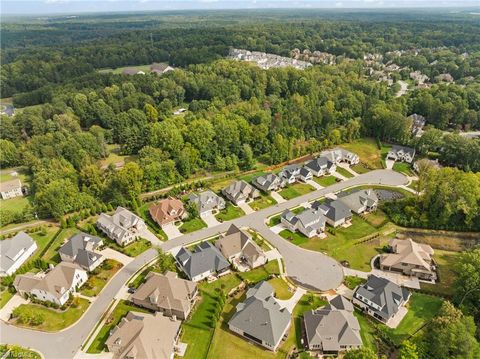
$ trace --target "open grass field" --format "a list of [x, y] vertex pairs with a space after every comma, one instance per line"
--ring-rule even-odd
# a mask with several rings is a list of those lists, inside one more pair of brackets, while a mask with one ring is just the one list
[[31, 201], [30, 202], [31, 197], [27, 196], [28, 197], [17, 197], [5, 200], [0, 200], [0, 209], [3, 211], [8, 211], [14, 213], [22, 213], [25, 209], [26, 207], [30, 205]]
[[249, 203], [250, 207], [256, 211], [269, 207], [276, 204], [278, 202], [269, 195], [262, 194], [260, 197]]
[[379, 150], [375, 139], [371, 138], [363, 138], [355, 141], [351, 143], [346, 143], [341, 146], [345, 149], [355, 153], [360, 157], [360, 161], [365, 164], [368, 168], [375, 169], [379, 169], [383, 168], [382, 162], [382, 158], [384, 158], [388, 152], [389, 146], [384, 145]]
[[279, 191], [279, 193], [284, 199], [289, 200], [308, 193], [313, 191], [316, 189], [315, 188], [308, 184], [304, 183], [295, 183]]
[[107, 324], [104, 325], [100, 330], [98, 334], [88, 349], [86, 353], [95, 354], [101, 353], [104, 349], [106, 340], [109, 338], [110, 332], [120, 321], [123, 317], [127, 315], [129, 311], [134, 311], [147, 313], [148, 311], [142, 308], [130, 305], [125, 301], [121, 300], [112, 312], [107, 320]]
[[80, 298], [74, 299], [77, 303], [76, 307], [72, 304], [69, 308], [64, 311], [45, 307], [45, 306], [37, 304], [23, 304], [18, 307], [19, 313], [27, 313], [42, 316], [44, 320], [42, 324], [35, 326], [29, 324], [19, 323], [18, 319], [14, 319], [10, 321], [13, 325], [50, 332], [55, 332], [68, 327], [77, 321], [87, 309], [90, 303], [86, 299]]
[[111, 164], [123, 164], [134, 161], [136, 160], [137, 156], [133, 155], [121, 155], [120, 152], [120, 146], [116, 144], [110, 144], [106, 146], [110, 154], [105, 159], [99, 160], [99, 165], [102, 167], [106, 167]]
[[437, 264], [438, 269], [437, 269], [439, 280], [436, 284], [421, 283], [421, 288], [437, 294], [442, 295], [450, 296], [454, 294], [454, 283], [457, 275], [455, 267], [458, 262], [458, 257], [460, 254], [460, 252], [455, 252], [435, 249], [434, 258]]
[[53, 242], [42, 257], [46, 261], [53, 264], [58, 264], [61, 260], [60, 256], [58, 253], [58, 251], [63, 244], [71, 237], [77, 233], [81, 231], [75, 228], [65, 228], [67, 229], [62, 229], [58, 236], [57, 236]]
[[112, 259], [107, 259], [98, 267], [91, 273], [86, 283], [80, 288], [80, 293], [86, 296], [93, 297], [97, 296], [105, 286], [112, 277], [121, 269], [123, 265], [119, 262]]
[[145, 239], [139, 239], [124, 247], [120, 246], [114, 241], [108, 239], [104, 239], [105, 245], [126, 255], [132, 257], [136, 257], [150, 248], [152, 243]]
[[150, 68], [151, 64], [148, 64], [146, 65], [128, 66], [116, 68], [114, 69], [110, 68], [104, 69], [99, 69], [98, 72], [101, 73], [105, 73], [122, 74], [123, 71], [128, 68], [132, 68], [137, 70], [138, 71], [142, 71], [146, 73], [150, 72]]
[[215, 215], [216, 219], [221, 222], [232, 220], [234, 219], [245, 215], [245, 212], [239, 207], [235, 206], [228, 202], [227, 203], [225, 209], [221, 210], [219, 213]]
[[354, 176], [354, 175], [344, 168], [340, 167], [337, 167], [336, 170], [336, 172], [343, 176], [347, 178], [353, 178]]
[[322, 177], [313, 177], [313, 180], [323, 187], [327, 187], [336, 183], [337, 181], [336, 177], [334, 176], [324, 176]]
[[360, 163], [353, 166], [351, 166], [351, 169], [357, 173], [360, 174], [366, 173], [370, 171], [370, 169], [366, 167], [363, 163]]
[[208, 226], [206, 224], [202, 219], [198, 218], [191, 218], [193, 219], [188, 219], [180, 226], [179, 230], [184, 234], [196, 231], [200, 229], [205, 228]]

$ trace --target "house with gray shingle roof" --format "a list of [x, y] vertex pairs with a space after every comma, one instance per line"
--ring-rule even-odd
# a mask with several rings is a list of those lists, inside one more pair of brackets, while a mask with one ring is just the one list
[[389, 159], [396, 161], [400, 161], [408, 163], [412, 163], [413, 160], [415, 155], [415, 149], [410, 147], [395, 145], [393, 145], [391, 149], [388, 153], [386, 158]]
[[352, 303], [343, 297], [338, 295], [329, 302], [325, 307], [314, 310], [308, 311], [304, 314], [303, 321], [305, 330], [306, 348], [311, 351], [319, 351], [323, 354], [332, 354], [336, 355], [340, 352], [355, 348], [359, 348], [362, 344], [360, 333], [360, 326], [358, 320], [353, 314], [354, 309]]
[[20, 232], [13, 237], [5, 239], [0, 241], [0, 277], [12, 275], [22, 264], [26, 262], [31, 255], [36, 251], [37, 247], [36, 243], [29, 235], [24, 232]]
[[97, 251], [101, 247], [103, 243], [101, 238], [81, 232], [72, 236], [67, 242], [62, 245], [58, 251], [62, 261], [72, 262], [77, 264], [82, 268], [88, 271], [92, 271], [102, 263], [105, 258]]
[[236, 205], [241, 204], [254, 199], [260, 196], [259, 191], [253, 187], [253, 186], [242, 180], [232, 182], [228, 187], [227, 187], [222, 190], [223, 195], [232, 202]]
[[274, 297], [274, 288], [267, 282], [263, 281], [247, 291], [246, 298], [244, 302], [238, 304], [236, 308], [236, 313], [233, 315], [228, 324], [231, 331], [251, 341], [272, 351], [276, 350], [289, 329], [291, 321], [291, 313], [280, 305]]
[[124, 208], [119, 206], [112, 216], [104, 213], [101, 213], [96, 223], [97, 227], [111, 239], [116, 241], [119, 245], [124, 246], [129, 244], [139, 238], [142, 231], [146, 229], [145, 221], [130, 211]]
[[209, 215], [213, 213], [214, 211], [221, 210], [225, 208], [225, 200], [210, 190], [209, 190], [196, 194], [190, 195], [189, 200], [192, 203], [197, 207], [200, 217], [204, 217]]
[[315, 176], [318, 177], [333, 173], [336, 169], [336, 165], [326, 157], [319, 157], [305, 163], [305, 167]]
[[197, 282], [212, 275], [226, 273], [228, 270], [230, 265], [228, 261], [214, 245], [209, 242], [201, 242], [193, 252], [186, 248], [182, 247], [175, 257], [176, 262], [182, 271], [187, 275], [190, 280]]
[[358, 214], [365, 212], [370, 212], [376, 210], [379, 201], [377, 196], [374, 190], [370, 189], [360, 190], [344, 195], [339, 195], [338, 200], [342, 202], [354, 212]]
[[312, 174], [308, 168], [304, 167], [294, 164], [284, 167], [283, 170], [279, 173], [279, 177], [281, 178], [289, 184], [293, 184], [299, 180], [306, 182], [312, 179]]
[[410, 297], [410, 292], [406, 289], [392, 282], [385, 278], [378, 277], [374, 275], [370, 275], [366, 283], [357, 287], [354, 292], [353, 297], [353, 303], [361, 308], [368, 314], [381, 322], [386, 323], [398, 313], [400, 308], [406, 304]]
[[325, 227], [326, 219], [322, 212], [316, 209], [309, 208], [296, 215], [288, 209], [283, 212], [281, 216], [281, 223], [287, 228], [293, 232], [297, 231], [309, 238], [323, 234]]
[[317, 201], [312, 204], [312, 208], [320, 211], [325, 217], [328, 224], [334, 227], [337, 227], [341, 225], [347, 226], [351, 223], [352, 215], [350, 208], [341, 201], [337, 199], [338, 200], [328, 200], [323, 203], [318, 201]]
[[354, 165], [359, 163], [360, 161], [359, 156], [356, 154], [352, 152], [346, 150], [342, 148], [333, 148], [335, 149], [325, 151], [321, 153], [321, 157], [326, 157], [327, 159], [335, 164], [342, 163], [346, 163], [350, 165]]
[[286, 186], [286, 180], [283, 179], [276, 175], [272, 173], [268, 173], [268, 174], [263, 175], [256, 178], [252, 181], [252, 184], [259, 189], [264, 192], [276, 191]]

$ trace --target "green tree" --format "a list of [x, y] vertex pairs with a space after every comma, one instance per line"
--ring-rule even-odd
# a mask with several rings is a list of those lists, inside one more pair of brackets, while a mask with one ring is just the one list
[[364, 347], [358, 349], [354, 349], [347, 351], [344, 357], [344, 359], [377, 359], [377, 356], [370, 348]]
[[419, 356], [416, 345], [410, 341], [407, 340], [403, 342], [402, 343], [399, 353], [398, 359], [419, 359]]

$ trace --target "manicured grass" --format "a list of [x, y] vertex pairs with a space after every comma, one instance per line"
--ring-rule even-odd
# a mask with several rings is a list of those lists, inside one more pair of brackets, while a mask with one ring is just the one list
[[252, 230], [248, 230], [251, 236], [253, 241], [264, 251], [268, 251], [272, 248], [267, 244], [267, 241], [261, 236], [256, 232]]
[[455, 252], [435, 249], [434, 258], [437, 264], [437, 271], [439, 279], [436, 284], [421, 283], [421, 288], [440, 295], [445, 295], [450, 296], [454, 294], [454, 283], [457, 276], [456, 272], [455, 267], [458, 262], [458, 257], [461, 252]]
[[351, 178], [355, 176], [349, 172], [349, 171], [344, 168], [340, 167], [337, 166], [336, 171], [338, 173], [343, 176], [347, 178]]
[[327, 187], [332, 185], [336, 183], [337, 182], [337, 178], [335, 176], [331, 175], [327, 176], [319, 177], [313, 177], [313, 180], [323, 187]]
[[232, 220], [234, 219], [245, 215], [245, 212], [239, 207], [233, 205], [227, 202], [226, 207], [226, 208], [220, 211], [219, 213], [215, 215], [216, 219], [221, 222]]
[[341, 146], [346, 149], [357, 154], [360, 158], [361, 162], [365, 164], [368, 167], [374, 169], [379, 169], [383, 168], [382, 163], [382, 158], [385, 157], [389, 150], [389, 146], [383, 146], [379, 150], [375, 139], [371, 138], [362, 138], [357, 140], [350, 143], [346, 143]]
[[14, 294], [15, 293], [11, 293], [8, 289], [8, 287], [4, 287], [4, 288], [0, 293], [0, 309], [4, 307], [13, 296]]
[[99, 161], [99, 165], [102, 167], [105, 167], [111, 164], [115, 164], [120, 163], [124, 164], [130, 162], [132, 162], [136, 160], [137, 156], [131, 155], [120, 155], [120, 146], [116, 144], [110, 144], [106, 146], [110, 154], [106, 158]]
[[269, 195], [266, 195], [262, 194], [261, 196], [250, 203], [250, 207], [256, 211], [269, 207], [276, 204], [278, 202]]
[[150, 64], [145, 65], [129, 66], [114, 68], [116, 69], [109, 68], [103, 69], [99, 69], [98, 72], [101, 73], [105, 73], [122, 74], [123, 71], [128, 68], [136, 69], [138, 71], [142, 71], [146, 73], [149, 73], [151, 64]]
[[36, 327], [29, 324], [19, 324], [15, 318], [10, 322], [15, 325], [28, 328], [33, 328], [39, 330], [50, 332], [55, 332], [68, 327], [77, 321], [87, 309], [90, 302], [82, 298], [76, 298], [77, 306], [76, 307], [72, 304], [69, 308], [63, 311], [45, 307], [45, 306], [37, 304], [23, 304], [18, 307], [20, 312], [28, 312], [33, 314], [42, 316], [44, 318], [44, 322]]
[[75, 228], [65, 228], [67, 229], [62, 229], [60, 233], [42, 257], [46, 261], [53, 264], [58, 264], [61, 260], [60, 256], [58, 253], [58, 251], [65, 242], [67, 240], [76, 233], [81, 232]]
[[393, 170], [398, 172], [403, 173], [410, 176], [414, 174], [413, 173], [411, 165], [407, 163], [401, 162], [396, 161], [393, 166]]
[[142, 308], [138, 307], [128, 304], [126, 300], [121, 300], [117, 305], [110, 315], [105, 324], [100, 330], [98, 334], [88, 349], [86, 353], [95, 354], [101, 353], [105, 346], [105, 343], [109, 336], [111, 331], [120, 321], [123, 317], [127, 315], [129, 311], [135, 311], [139, 312], [148, 313], [148, 311]]
[[22, 213], [26, 207], [30, 205], [30, 198], [32, 197], [26, 196], [28, 197], [19, 196], [21, 197], [17, 197], [5, 200], [0, 200], [0, 207], [2, 211], [7, 211], [15, 213]]
[[[29, 350], [19, 346], [9, 345], [2, 345], [4, 344], [0, 345], [0, 357], [3, 359], [13, 359], [17, 358], [32, 359], [41, 359], [41, 356], [36, 352], [32, 350]], [[8, 356], [5, 356], [7, 352], [9, 352]]]
[[370, 171], [371, 170], [364, 165], [365, 164], [360, 163], [352, 166], [351, 165], [351, 169], [357, 173], [360, 174], [366, 173]]
[[344, 282], [345, 286], [352, 290], [354, 290], [357, 286], [362, 284], [366, 282], [366, 279], [354, 276], [345, 276], [344, 278]]
[[377, 352], [377, 344], [378, 340], [377, 336], [375, 332], [375, 324], [372, 322], [376, 319], [370, 318], [366, 318], [368, 317], [356, 309], [354, 314], [358, 321], [360, 326], [360, 333], [362, 341], [363, 346], [367, 347], [371, 349], [375, 352]]
[[117, 272], [121, 269], [123, 265], [119, 262], [112, 259], [107, 259], [98, 267], [91, 273], [87, 281], [81, 288], [80, 293], [84, 295], [92, 297], [97, 296], [108, 282], [114, 275]]
[[371, 270], [370, 261], [375, 255], [381, 252], [384, 245], [388, 243], [388, 238], [384, 237], [377, 238], [365, 243], [356, 244], [366, 237], [379, 231], [373, 226], [358, 216], [353, 216], [352, 224], [349, 228], [337, 227], [335, 230], [335, 234], [327, 233], [327, 238], [322, 239], [316, 238], [312, 238], [299, 244], [301, 247], [312, 250], [324, 252], [331, 256], [339, 261], [348, 261], [351, 268], [366, 271]]
[[284, 279], [280, 278], [273, 278], [267, 281], [269, 282], [267, 283], [271, 284], [274, 289], [275, 293], [275, 297], [282, 300], [287, 300], [291, 298], [293, 294], [289, 289], [289, 287], [287, 283]]
[[290, 230], [286, 229], [282, 231], [279, 234], [281, 237], [286, 239], [290, 242], [296, 245], [301, 245], [309, 241], [309, 238], [298, 232], [291, 232]]
[[388, 222], [388, 217], [382, 210], [378, 209], [374, 212], [369, 213], [364, 216], [365, 220], [370, 224], [375, 227], [378, 228], [384, 225]]
[[276, 275], [280, 274], [280, 272], [277, 260], [272, 260], [268, 262], [264, 266], [251, 270], [252, 271], [238, 273], [238, 275], [243, 281], [247, 281], [253, 283], [257, 283], [261, 281], [266, 280], [272, 275]]
[[430, 320], [438, 313], [443, 301], [441, 298], [420, 293], [413, 293], [407, 305], [408, 309], [408, 312], [400, 323], [397, 328], [393, 329], [387, 328], [386, 332], [396, 344], [400, 344], [404, 340], [414, 333]]
[[104, 239], [105, 245], [126, 255], [132, 257], [136, 257], [150, 248], [152, 243], [147, 240], [142, 238], [142, 239], [137, 240], [128, 245], [124, 247], [120, 246], [114, 241], [108, 239]]
[[199, 218], [193, 218], [188, 220], [187, 220], [179, 227], [180, 232], [184, 234], [196, 231], [201, 229], [207, 227], [206, 223], [201, 219]]
[[[270, 218], [268, 226], [272, 227], [281, 223], [281, 213]], [[304, 210], [305, 208], [301, 206], [300, 206], [290, 210], [295, 214], [298, 214]]]
[[313, 191], [316, 189], [311, 186], [311, 185], [304, 183], [297, 183], [290, 185], [286, 188], [282, 189], [279, 193], [284, 199], [289, 200], [308, 193]]
[[161, 228], [151, 217], [149, 211], [149, 207], [153, 204], [151, 201], [150, 203], [146, 203], [142, 205], [142, 206], [138, 208], [138, 214], [142, 217], [152, 233], [156, 234], [156, 235], [159, 239], [163, 241], [167, 241], [168, 239], [167, 235], [166, 234]]

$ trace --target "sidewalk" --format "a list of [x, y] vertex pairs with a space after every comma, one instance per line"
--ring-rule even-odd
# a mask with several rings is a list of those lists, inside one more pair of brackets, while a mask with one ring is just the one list
[[278, 203], [283, 203], [287, 201], [277, 192], [273, 191], [272, 190], [270, 194], [273, 199]]

